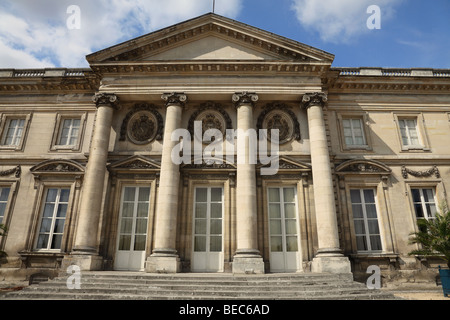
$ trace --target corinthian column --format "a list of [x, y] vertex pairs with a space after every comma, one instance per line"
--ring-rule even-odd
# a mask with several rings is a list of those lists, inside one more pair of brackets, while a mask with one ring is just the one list
[[302, 103], [303, 108], [307, 108], [311, 155], [316, 220], [317, 222], [318, 246], [319, 246], [316, 257], [312, 261], [312, 272], [350, 273], [350, 264], [348, 259], [342, 255], [339, 243], [339, 239], [334, 192], [330, 160], [324, 119], [323, 116], [323, 108], [327, 100], [327, 96], [323, 93], [308, 93], [303, 96]]
[[115, 94], [103, 93], [98, 93], [93, 98], [97, 108], [95, 127], [91, 143], [88, 163], [83, 185], [83, 193], [81, 201], [79, 214], [72, 257], [75, 261], [74, 263], [80, 266], [82, 270], [97, 270], [101, 268], [101, 257], [98, 256], [98, 245], [97, 241], [98, 231], [104, 188], [108, 151], [112, 121], [114, 109], [118, 109], [118, 98]]
[[180, 128], [181, 122], [182, 110], [187, 99], [186, 95], [179, 93], [162, 94], [162, 98], [166, 103], [166, 114], [160, 176], [160, 180], [157, 200], [154, 244], [154, 248], [152, 254], [147, 260], [146, 267], [146, 271], [154, 273], [158, 272], [173, 273], [180, 272], [180, 263], [176, 248], [176, 234], [178, 207], [179, 183], [180, 179], [179, 166], [172, 161], [171, 155], [173, 148], [179, 143], [171, 140], [172, 132]]
[[[237, 240], [237, 249], [233, 261], [232, 267], [233, 273], [264, 273], [264, 263], [262, 258], [258, 249], [257, 236], [257, 216], [256, 193], [256, 178], [255, 165], [250, 162], [250, 152], [257, 149], [250, 148], [251, 140], [246, 136], [256, 135], [253, 124], [254, 120], [253, 115], [254, 104], [259, 100], [257, 94], [244, 92], [234, 94], [232, 99], [237, 109], [238, 149], [238, 159], [240, 151], [244, 153], [244, 162], [242, 163], [238, 160], [237, 166], [236, 185], [236, 202], [237, 214], [236, 218]], [[239, 148], [239, 139], [247, 139], [246, 144], [244, 148]], [[253, 139], [253, 144], [257, 141]]]

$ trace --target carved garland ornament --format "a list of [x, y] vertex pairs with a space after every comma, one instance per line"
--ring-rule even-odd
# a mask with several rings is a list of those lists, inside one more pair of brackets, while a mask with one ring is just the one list
[[430, 169], [422, 171], [416, 171], [406, 168], [406, 166], [402, 166], [402, 175], [404, 179], [407, 179], [409, 174], [415, 177], [429, 177], [433, 175], [434, 174], [436, 178], [440, 178], [440, 173], [437, 167], [438, 166], [434, 166]]
[[21, 172], [21, 166], [19, 165], [14, 168], [8, 170], [2, 171], [0, 171], [0, 176], [7, 176], [13, 174], [14, 174], [16, 178], [20, 178]]

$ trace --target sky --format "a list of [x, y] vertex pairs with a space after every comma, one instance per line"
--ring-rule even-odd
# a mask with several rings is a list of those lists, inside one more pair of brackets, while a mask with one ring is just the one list
[[[333, 67], [437, 68], [450, 68], [450, 0], [233, 0], [215, 0], [215, 13], [326, 51], [335, 55]], [[0, 68], [84, 68], [89, 66], [85, 58], [88, 54], [212, 11], [213, 0], [0, 0]]]

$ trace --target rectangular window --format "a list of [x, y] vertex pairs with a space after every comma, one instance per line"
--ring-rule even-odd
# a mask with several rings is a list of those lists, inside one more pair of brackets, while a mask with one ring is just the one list
[[81, 120], [79, 119], [63, 119], [62, 121], [58, 143], [59, 146], [74, 146], [78, 144], [79, 135], [80, 129], [80, 124]]
[[10, 118], [12, 119], [8, 119], [6, 125], [1, 142], [2, 145], [7, 146], [19, 146], [23, 135], [25, 123], [25, 119], [18, 119]]
[[435, 193], [434, 189], [430, 188], [417, 188], [415, 189], [411, 189], [412, 196], [415, 213], [417, 218], [433, 219], [437, 211], [435, 197]]
[[61, 249], [65, 220], [69, 201], [70, 189], [62, 188], [49, 188], [46, 193], [44, 205], [43, 206], [42, 215], [38, 238], [36, 246], [37, 249], [51, 250], [54, 249]]
[[375, 193], [373, 189], [352, 189], [350, 192], [354, 224], [356, 238], [357, 248], [358, 251], [381, 251], [382, 247], [375, 199]]
[[366, 141], [365, 139], [362, 120], [353, 118], [351, 119], [344, 119], [342, 120], [344, 135], [345, 144], [348, 146], [361, 146], [366, 145]]
[[418, 132], [417, 123], [417, 119], [400, 119], [398, 120], [401, 136], [403, 146], [421, 146], [421, 145]]
[[4, 223], [3, 221], [5, 216], [8, 198], [9, 198], [10, 188], [8, 187], [1, 187], [0, 190], [0, 224]]

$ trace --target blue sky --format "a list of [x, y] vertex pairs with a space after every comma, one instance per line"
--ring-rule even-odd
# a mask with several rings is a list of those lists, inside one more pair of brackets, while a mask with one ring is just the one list
[[[335, 54], [334, 67], [355, 67], [450, 68], [450, 0], [444, 0], [220, 0], [216, 0], [216, 13]], [[85, 56], [90, 53], [197, 16], [211, 11], [213, 0], [0, 0], [0, 68], [88, 67]], [[377, 5], [381, 10], [381, 29], [368, 30], [366, 22], [372, 14], [366, 12], [369, 5]], [[69, 29], [66, 24], [75, 12], [66, 12], [70, 5], [76, 5], [79, 9], [79, 28]]]

